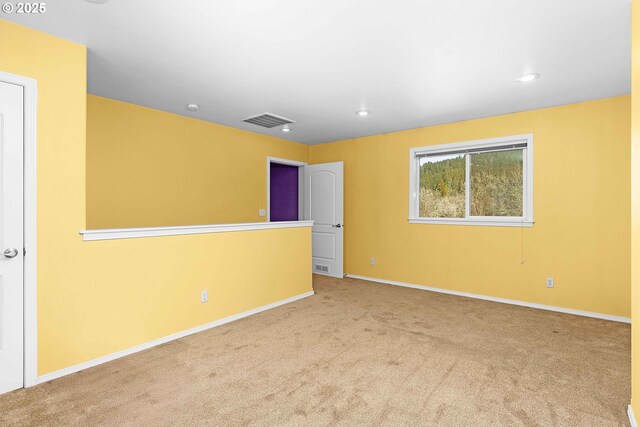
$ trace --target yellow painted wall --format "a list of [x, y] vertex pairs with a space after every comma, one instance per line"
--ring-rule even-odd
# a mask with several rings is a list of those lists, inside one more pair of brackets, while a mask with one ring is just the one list
[[259, 214], [259, 209], [266, 208], [266, 157], [271, 156], [307, 162], [308, 150], [306, 145], [121, 102], [89, 95], [87, 107], [87, 227], [91, 229], [226, 223], [254, 222], [265, 221]]
[[[38, 373], [42, 375], [233, 314], [312, 290], [310, 269], [311, 247], [309, 228], [287, 229], [112, 241], [83, 242], [78, 232], [85, 229], [86, 49], [82, 46], [5, 21], [0, 21], [0, 71], [31, 77], [38, 80], [38, 193], [37, 197], [38, 293]], [[209, 289], [210, 303], [200, 304], [201, 289]], [[280, 267], [282, 258], [287, 260], [286, 268]]]
[[[39, 320], [41, 343], [40, 351], [41, 371], [47, 372], [88, 360], [251, 309], [311, 291], [311, 228], [294, 228], [125, 240], [80, 242], [83, 263], [71, 284], [56, 283], [56, 288], [64, 290], [53, 302], [43, 302], [44, 308], [56, 308], [62, 312]], [[209, 303], [201, 303], [199, 297], [203, 288], [209, 291]]]
[[[630, 165], [630, 96], [624, 96], [588, 102], [311, 146], [309, 156], [310, 164], [342, 160], [345, 164], [345, 272], [352, 274], [620, 316], [630, 316]], [[534, 228], [524, 228], [408, 224], [409, 148], [511, 135], [534, 133]], [[546, 289], [546, 276], [556, 277], [556, 289]], [[370, 257], [376, 257], [376, 265], [370, 265]]]
[[632, 405], [636, 418], [640, 417], [640, 5], [639, 0], [633, 0], [632, 5], [632, 121], [631, 127], [632, 143], [631, 169], [632, 195], [631, 213], [632, 217], [631, 234], [631, 272], [632, 328]]

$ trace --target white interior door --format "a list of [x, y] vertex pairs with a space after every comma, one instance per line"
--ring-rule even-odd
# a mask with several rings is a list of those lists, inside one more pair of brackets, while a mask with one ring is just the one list
[[23, 313], [23, 193], [23, 88], [16, 85], [0, 82], [0, 394], [22, 387], [24, 378], [23, 337], [24, 322]]
[[343, 210], [343, 162], [328, 163], [304, 166], [304, 219], [314, 221], [312, 232], [312, 246], [313, 272], [340, 278], [343, 278], [343, 249], [344, 233]]

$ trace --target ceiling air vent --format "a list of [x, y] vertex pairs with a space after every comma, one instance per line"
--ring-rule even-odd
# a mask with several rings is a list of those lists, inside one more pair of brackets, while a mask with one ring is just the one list
[[260, 126], [267, 128], [272, 128], [288, 124], [295, 123], [295, 122], [289, 119], [283, 117], [268, 113], [258, 115], [249, 117], [243, 120], [245, 122]]

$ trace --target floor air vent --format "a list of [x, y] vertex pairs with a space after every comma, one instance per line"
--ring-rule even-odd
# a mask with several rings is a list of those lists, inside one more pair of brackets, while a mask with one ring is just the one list
[[289, 119], [283, 117], [268, 113], [258, 115], [249, 117], [243, 120], [245, 122], [260, 126], [267, 128], [272, 128], [283, 125], [287, 124], [296, 123]]
[[315, 264], [315, 271], [324, 273], [328, 273], [329, 271], [329, 267], [325, 265], [323, 265]]

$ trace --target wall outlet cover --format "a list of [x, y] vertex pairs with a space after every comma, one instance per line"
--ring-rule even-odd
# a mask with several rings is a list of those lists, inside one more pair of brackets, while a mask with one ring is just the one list
[[207, 290], [203, 290], [201, 293], [201, 302], [203, 303], [208, 302], [208, 292]]

